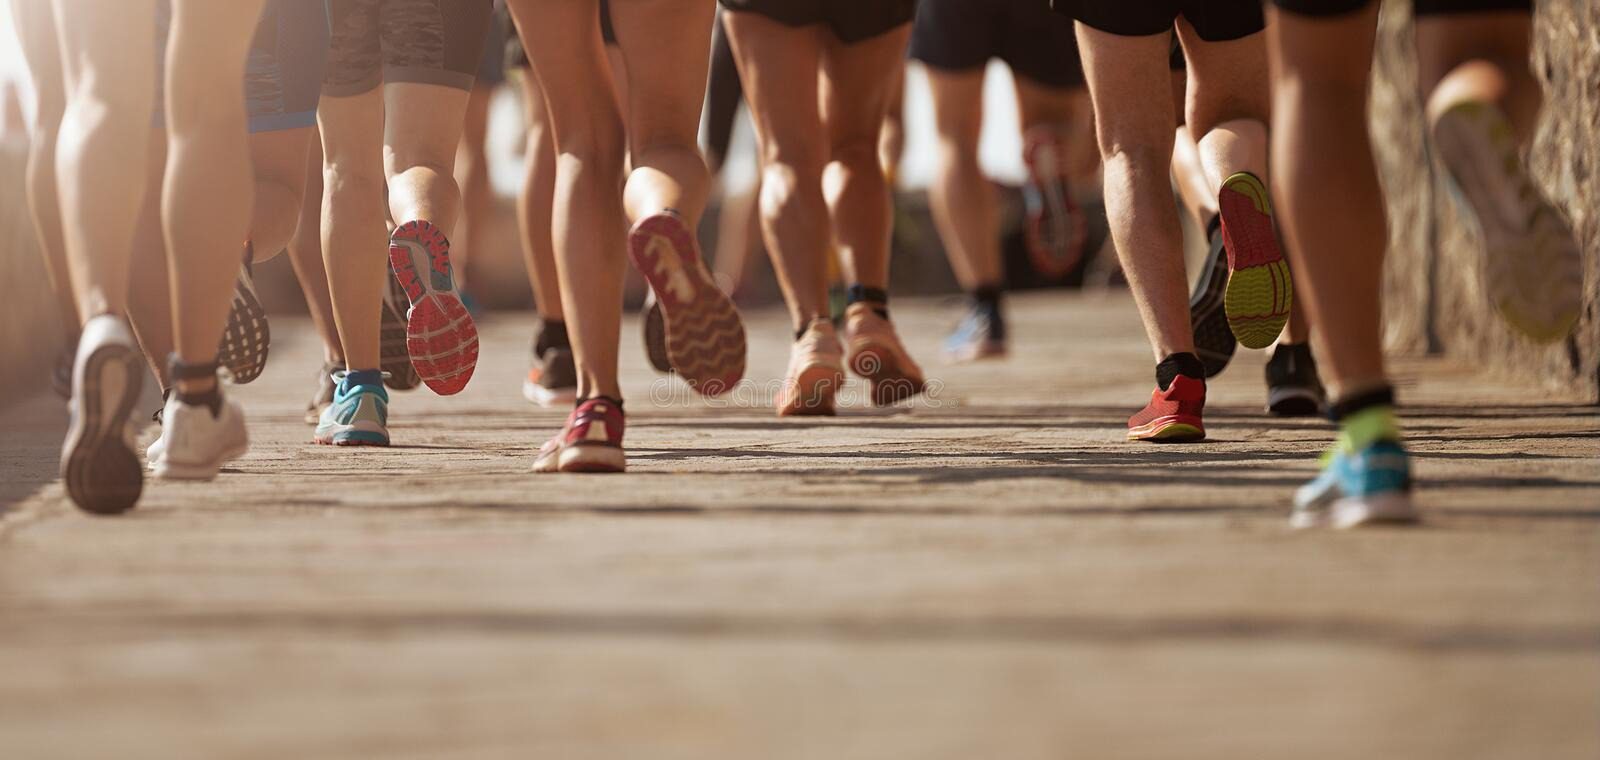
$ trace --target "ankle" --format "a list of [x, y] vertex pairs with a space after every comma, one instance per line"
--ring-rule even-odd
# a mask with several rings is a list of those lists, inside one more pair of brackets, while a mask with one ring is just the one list
[[1168, 389], [1179, 375], [1204, 382], [1205, 375], [1204, 366], [1196, 354], [1187, 352], [1171, 354], [1158, 363], [1156, 373], [1159, 388], [1164, 391]]
[[847, 306], [852, 306], [859, 303], [864, 305], [884, 319], [889, 319], [888, 305], [889, 297], [886, 289], [857, 283], [851, 285], [847, 292]]

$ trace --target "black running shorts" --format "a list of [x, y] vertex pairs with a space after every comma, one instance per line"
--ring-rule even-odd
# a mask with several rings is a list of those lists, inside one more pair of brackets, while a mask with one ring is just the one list
[[[509, 69], [526, 69], [530, 67], [530, 62], [514, 23], [509, 16], [509, 12], [502, 10], [501, 13], [505, 16], [507, 27], [510, 31], [505, 40], [502, 54], [505, 67]], [[608, 0], [600, 0], [599, 8], [602, 39], [606, 45], [616, 45], [617, 43]]]
[[720, 0], [721, 4], [730, 11], [755, 13], [786, 25], [798, 27], [825, 24], [843, 43], [852, 44], [884, 34], [912, 21], [916, 11], [916, 0]]
[[[245, 78], [245, 102], [251, 134], [312, 127], [316, 124], [316, 114], [329, 46], [329, 32], [324, 0], [268, 0], [255, 30], [248, 55]], [[165, 128], [164, 106], [166, 49], [170, 38], [171, 24], [171, 3], [164, 1], [157, 4], [156, 21], [157, 46], [156, 108], [151, 125], [159, 129]]]
[[1180, 15], [1193, 26], [1201, 39], [1210, 42], [1230, 41], [1257, 33], [1265, 29], [1261, 0], [1052, 0], [1054, 8], [1095, 29], [1122, 36], [1146, 36], [1170, 31]]
[[478, 71], [493, 9], [493, 0], [327, 0], [332, 42], [326, 76], [323, 81], [324, 96], [351, 96], [365, 93], [385, 82], [436, 84], [470, 91]]
[[932, 68], [950, 71], [967, 71], [983, 68], [991, 58], [998, 58], [1007, 64], [1015, 75], [1041, 85], [1059, 88], [1083, 87], [1084, 80], [1071, 18], [1051, 12], [1043, 0], [921, 0], [914, 23], [909, 56]]

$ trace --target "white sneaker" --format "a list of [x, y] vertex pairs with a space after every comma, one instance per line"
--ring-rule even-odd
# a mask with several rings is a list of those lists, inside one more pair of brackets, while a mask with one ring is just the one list
[[152, 459], [152, 469], [156, 477], [169, 480], [212, 480], [224, 464], [242, 456], [247, 452], [249, 443], [242, 410], [236, 402], [224, 398], [219, 414], [214, 415], [205, 405], [193, 406], [181, 402], [175, 393], [168, 401], [163, 413], [163, 428], [161, 438], [150, 447], [155, 455]]
[[71, 424], [62, 451], [61, 475], [70, 499], [82, 509], [97, 514], [116, 514], [134, 507], [142, 491], [143, 475], [135, 449], [134, 430], [130, 423], [144, 377], [143, 359], [126, 324], [120, 317], [102, 315], [91, 318], [84, 326], [72, 373]]

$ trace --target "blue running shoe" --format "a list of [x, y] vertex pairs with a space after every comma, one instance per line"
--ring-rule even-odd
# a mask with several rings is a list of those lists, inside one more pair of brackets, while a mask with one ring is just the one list
[[1411, 501], [1412, 484], [1408, 455], [1400, 443], [1392, 412], [1388, 407], [1377, 407], [1358, 414], [1346, 423], [1334, 448], [1323, 459], [1324, 469], [1316, 478], [1296, 492], [1291, 524], [1292, 528], [1332, 527], [1342, 529], [1377, 523], [1402, 524], [1418, 522], [1418, 515]]
[[390, 438], [386, 427], [389, 396], [384, 387], [381, 372], [373, 370], [354, 372], [337, 372], [333, 374], [336, 385], [332, 403], [323, 410], [313, 439], [316, 444], [343, 446], [390, 446]]
[[961, 321], [944, 342], [943, 351], [945, 359], [952, 363], [966, 363], [991, 358], [1004, 357], [1007, 353], [1007, 339], [1004, 319], [997, 306], [988, 306], [978, 303], [972, 303]]

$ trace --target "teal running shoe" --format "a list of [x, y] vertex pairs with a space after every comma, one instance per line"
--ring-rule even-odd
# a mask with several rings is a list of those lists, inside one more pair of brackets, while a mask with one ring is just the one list
[[341, 446], [390, 446], [390, 438], [386, 427], [389, 398], [383, 384], [382, 373], [375, 370], [353, 372], [334, 372], [335, 385], [333, 402], [324, 409], [314, 434], [314, 443]]
[[1357, 414], [1347, 421], [1334, 448], [1323, 457], [1324, 469], [1316, 478], [1296, 492], [1291, 522], [1292, 528], [1330, 527], [1344, 529], [1377, 523], [1404, 524], [1418, 522], [1418, 514], [1411, 500], [1412, 483], [1408, 455], [1400, 442], [1392, 410], [1387, 407], [1376, 407]]

